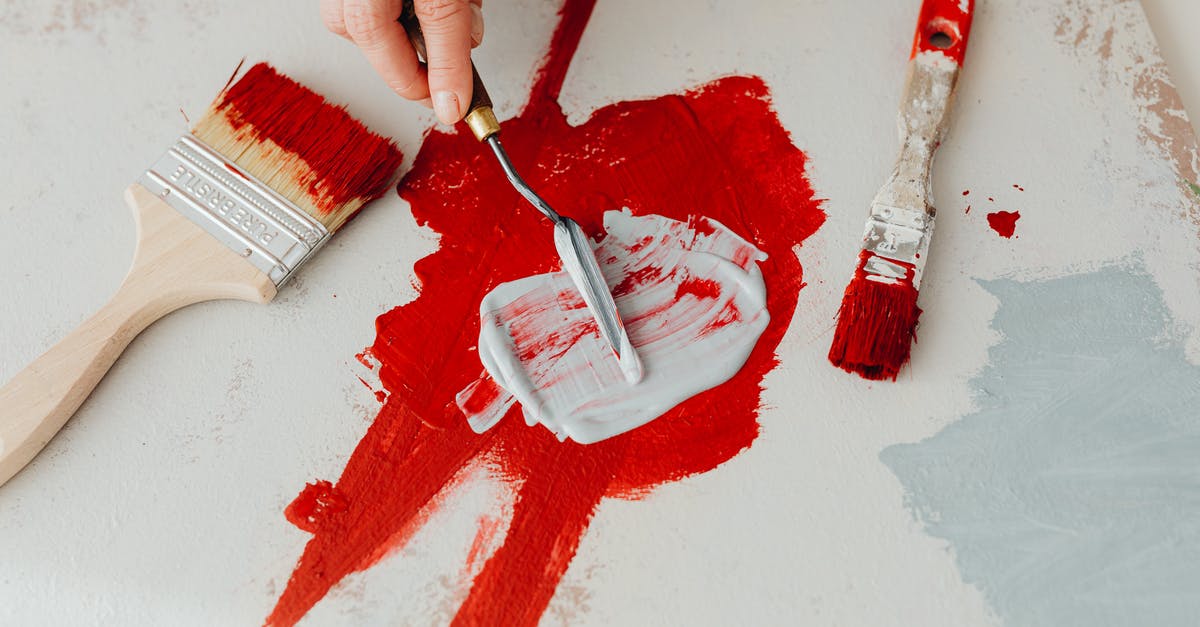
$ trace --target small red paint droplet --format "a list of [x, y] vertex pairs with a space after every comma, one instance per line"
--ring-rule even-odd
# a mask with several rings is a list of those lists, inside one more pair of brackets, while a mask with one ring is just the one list
[[963, 196], [967, 196], [970, 194], [970, 190], [964, 190], [962, 193]]
[[972, 206], [968, 204], [965, 210], [965, 214], [969, 214], [971, 212]]
[[1001, 211], [987, 214], [987, 218], [989, 225], [996, 233], [1005, 238], [1013, 238], [1015, 231], [1016, 223], [1020, 216], [1020, 212], [1013, 212]]
[[988, 201], [991, 202], [995, 202], [994, 199], [994, 197], [988, 197]]

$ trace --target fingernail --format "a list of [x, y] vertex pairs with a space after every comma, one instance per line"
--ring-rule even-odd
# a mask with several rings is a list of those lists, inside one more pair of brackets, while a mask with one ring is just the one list
[[432, 102], [431, 98], [425, 98], [418, 101], [418, 103], [428, 108], [432, 109]]
[[473, 46], [477, 46], [481, 44], [484, 36], [484, 22], [481, 7], [471, 2], [470, 6], [471, 12], [471, 32], [470, 34]]
[[447, 91], [440, 91], [434, 94], [433, 99], [434, 110], [437, 116], [442, 123], [448, 125], [452, 125], [459, 121], [461, 117], [459, 109], [459, 101], [457, 97], [453, 92]]

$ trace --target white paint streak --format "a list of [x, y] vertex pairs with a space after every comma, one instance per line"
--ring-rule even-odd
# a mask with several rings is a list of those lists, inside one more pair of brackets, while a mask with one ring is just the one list
[[458, 403], [478, 433], [495, 425], [516, 401], [521, 403], [528, 425], [542, 424], [559, 436], [583, 443], [596, 442], [648, 423], [684, 400], [731, 378], [744, 364], [768, 322], [765, 285], [757, 263], [767, 256], [720, 223], [702, 217], [686, 223], [657, 216], [634, 216], [628, 212], [609, 211], [604, 218], [607, 235], [595, 251], [645, 368], [645, 378], [637, 385], [627, 383], [565, 271], [538, 275], [503, 284], [488, 294], [481, 305], [480, 357], [487, 373], [458, 395]]

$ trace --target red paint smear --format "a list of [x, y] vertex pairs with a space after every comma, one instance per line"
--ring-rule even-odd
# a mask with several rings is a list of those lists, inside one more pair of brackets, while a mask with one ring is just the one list
[[804, 174], [806, 158], [779, 124], [760, 78], [728, 77], [686, 93], [604, 107], [581, 127], [569, 126], [556, 98], [595, 1], [568, 0], [527, 107], [519, 116], [504, 123], [504, 142], [521, 173], [557, 208], [577, 219], [590, 234], [599, 234], [602, 211], [627, 206], [636, 214], [655, 213], [681, 221], [700, 214], [721, 221], [770, 255], [763, 265], [771, 321], [744, 368], [726, 384], [690, 399], [648, 425], [590, 446], [558, 441], [547, 429], [526, 427], [518, 407], [490, 431], [476, 436], [454, 405], [455, 394], [477, 380], [481, 365], [475, 350], [481, 297], [497, 284], [558, 268], [549, 224], [508, 186], [493, 158], [469, 134], [432, 131], [400, 189], [418, 222], [442, 233], [441, 248], [415, 265], [423, 287], [418, 299], [379, 317], [373, 351], [389, 398], [349, 460], [336, 488], [349, 502], [348, 510], [318, 525], [268, 623], [292, 625], [346, 575], [364, 569], [411, 537], [441, 494], [457, 485], [467, 470], [484, 465], [516, 492], [504, 544], [485, 561], [454, 621], [458, 625], [535, 625], [547, 606], [602, 498], [640, 499], [657, 485], [714, 469], [755, 441], [763, 377], [778, 364], [775, 351], [795, 310], [803, 273], [792, 248], [819, 228], [825, 217]]
[[712, 280], [689, 277], [679, 284], [675, 294], [676, 301], [686, 295], [690, 295], [700, 299], [715, 299], [719, 297], [721, 293], [721, 285], [717, 282]]
[[[915, 57], [919, 52], [937, 51], [941, 52], [961, 66], [968, 42], [973, 16], [971, 11], [963, 11], [961, 7], [962, 0], [924, 0], [918, 19], [918, 26], [914, 40], [911, 56]], [[949, 47], [941, 48], [934, 44], [933, 36], [940, 33], [950, 37]], [[975, 0], [968, 0], [969, 4], [973, 5]]]
[[971, 205], [967, 205], [965, 210], [965, 214], [969, 214], [971, 210], [972, 206]]
[[996, 233], [1005, 238], [1012, 238], [1014, 235], [1017, 221], [1021, 217], [1019, 212], [1014, 212], [1000, 211], [987, 214], [987, 220], [989, 225]]
[[384, 194], [402, 160], [402, 155], [390, 140], [372, 132], [346, 112], [345, 108], [328, 103], [323, 97], [277, 71], [266, 63], [258, 63], [225, 91], [216, 105], [234, 129], [251, 134], [258, 141], [270, 140], [303, 161], [315, 175], [307, 182], [310, 195], [319, 209], [327, 214], [354, 199], [372, 200]]
[[828, 358], [835, 366], [869, 380], [895, 380], [901, 368], [910, 359], [911, 345], [916, 339], [915, 329], [922, 311], [917, 304], [918, 291], [914, 286], [915, 268], [912, 264], [888, 259], [893, 263], [906, 267], [906, 277], [898, 284], [888, 284], [868, 279], [865, 266], [875, 254], [862, 250], [854, 277], [846, 289], [838, 316], [838, 321]]

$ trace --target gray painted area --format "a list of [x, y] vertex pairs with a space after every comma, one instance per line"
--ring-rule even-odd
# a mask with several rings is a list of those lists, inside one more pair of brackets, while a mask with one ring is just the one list
[[982, 283], [1001, 303], [993, 324], [1004, 336], [974, 384], [981, 409], [923, 442], [889, 447], [880, 456], [904, 484], [910, 506], [929, 534], [950, 542], [964, 580], [980, 588], [1006, 625], [1196, 625], [1200, 619], [1200, 368], [1188, 363], [1157, 286], [1141, 267], [1109, 267], [1099, 272], [1031, 284], [1002, 280]]

